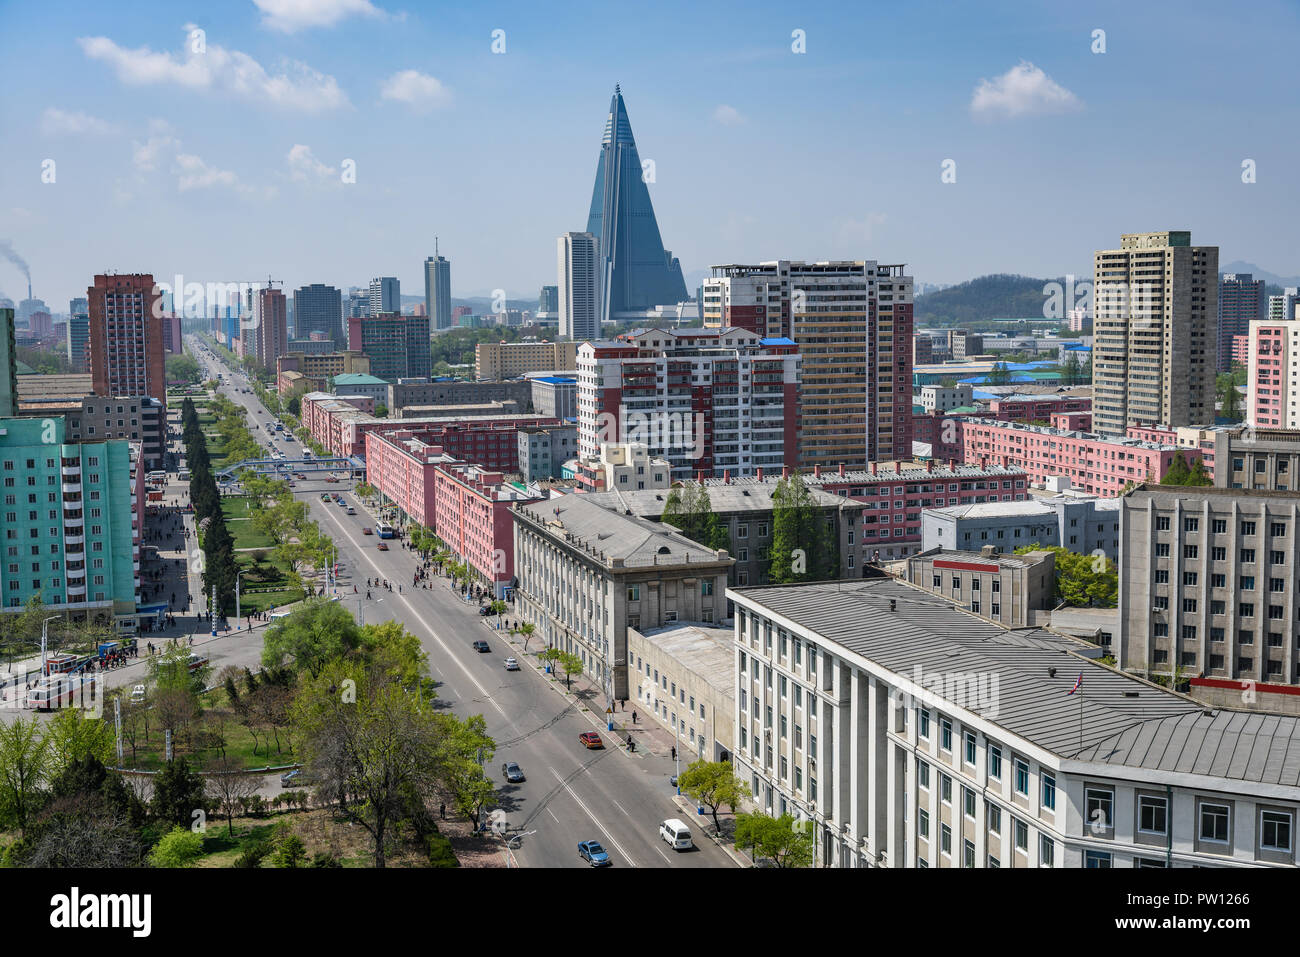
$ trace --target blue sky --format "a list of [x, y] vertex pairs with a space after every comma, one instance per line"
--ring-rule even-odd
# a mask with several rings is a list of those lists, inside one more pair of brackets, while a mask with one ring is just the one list
[[[621, 82], [641, 156], [656, 163], [651, 193], [664, 239], [690, 276], [716, 263], [774, 259], [870, 258], [907, 264], [920, 282], [955, 282], [993, 271], [1047, 276], [1089, 269], [1093, 249], [1116, 246], [1121, 232], [1187, 228], [1197, 243], [1219, 245], [1223, 263], [1242, 258], [1280, 275], [1300, 274], [1298, 7], [1290, 2], [1223, 3], [725, 3], [403, 4], [380, 0], [236, 0], [218, 4], [53, 2], [0, 2], [0, 129], [0, 233], [32, 266], [35, 293], [61, 311], [98, 270], [145, 271], [207, 282], [276, 277], [290, 289], [304, 283], [362, 284], [372, 275], [398, 275], [405, 294], [423, 294], [421, 263], [438, 241], [452, 264], [453, 295], [532, 296], [555, 276], [555, 236], [585, 225], [600, 138], [613, 85]], [[15, 300], [25, 294], [20, 271], [0, 261], [0, 290]], [[205, 52], [189, 54], [191, 24], [204, 30]], [[941, 163], [955, 160], [956, 183], [941, 183]], [[1256, 161], [1256, 183], [1241, 182], [1245, 159]], [[347, 159], [356, 163], [356, 183], [339, 182]], [[1105, 30], [1106, 53], [1091, 52], [1096, 29]], [[806, 53], [791, 52], [794, 30], [806, 35]], [[493, 54], [493, 30], [504, 30], [505, 53]], [[40, 180], [45, 160], [55, 160], [55, 182]]]

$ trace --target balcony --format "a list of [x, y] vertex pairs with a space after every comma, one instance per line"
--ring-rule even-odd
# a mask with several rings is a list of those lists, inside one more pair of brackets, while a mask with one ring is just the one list
[[65, 478], [75, 478], [79, 481], [80, 480], [81, 470], [80, 465], [70, 466], [64, 464], [61, 469], [62, 475]]
[[68, 546], [80, 546], [84, 544], [84, 532], [79, 532], [74, 534], [70, 534], [65, 529], [64, 543]]
[[81, 484], [79, 480], [75, 482], [68, 482], [66, 481], [62, 483], [62, 491], [65, 495], [70, 494], [80, 494], [81, 490]]

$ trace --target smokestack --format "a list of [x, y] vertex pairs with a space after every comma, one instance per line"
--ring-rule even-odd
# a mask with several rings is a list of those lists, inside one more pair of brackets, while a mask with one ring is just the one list
[[814, 467], [814, 477], [820, 478], [821, 474], [821, 465], [817, 463]]
[[873, 460], [870, 463], [870, 471], [873, 476], [877, 475], [877, 462]]
[[933, 457], [927, 461], [927, 473], [933, 473], [934, 467], [934, 462]]
[[763, 481], [763, 468], [758, 466], [756, 475], [759, 482]]
[[783, 466], [782, 471], [782, 479], [788, 479], [789, 475], [789, 466]]
[[729, 485], [731, 480], [730, 472], [729, 468], [724, 471], [724, 484]]
[[845, 475], [845, 463], [841, 462], [838, 468], [838, 473], [841, 478]]

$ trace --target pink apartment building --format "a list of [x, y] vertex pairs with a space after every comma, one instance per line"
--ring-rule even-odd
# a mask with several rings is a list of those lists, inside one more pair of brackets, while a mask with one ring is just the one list
[[1251, 322], [1247, 359], [1247, 394], [1245, 406], [1245, 422], [1253, 428], [1278, 429], [1300, 429], [1300, 366], [1300, 323], [1293, 321], [1269, 322]]
[[1034, 483], [1041, 483], [1051, 476], [1068, 476], [1074, 488], [1101, 496], [1116, 496], [1128, 482], [1159, 481], [1180, 451], [1189, 463], [1202, 457], [1199, 449], [1181, 449], [1167, 442], [1154, 442], [1131, 436], [1117, 436], [1014, 423], [995, 422], [985, 419], [962, 418], [957, 420], [964, 462], [980, 461], [1023, 468]]

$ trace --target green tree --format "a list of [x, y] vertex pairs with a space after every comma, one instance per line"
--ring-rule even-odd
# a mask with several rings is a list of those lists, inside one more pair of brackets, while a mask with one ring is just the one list
[[738, 814], [736, 825], [735, 840], [738, 849], [750, 851], [752, 857], [770, 859], [777, 868], [801, 868], [811, 866], [813, 859], [813, 839], [810, 831], [804, 827], [798, 827], [789, 813], [776, 818], [763, 814]]
[[1055, 598], [1071, 606], [1084, 607], [1113, 608], [1117, 606], [1118, 576], [1115, 564], [1100, 553], [1085, 555], [1072, 552], [1060, 546], [1041, 547], [1036, 545], [1028, 545], [1015, 550], [1016, 554], [1025, 554], [1032, 551], [1051, 551], [1055, 558]]
[[178, 825], [162, 837], [148, 857], [152, 866], [158, 868], [183, 868], [191, 866], [202, 856], [203, 840], [201, 835]]
[[1178, 451], [1174, 456], [1168, 469], [1160, 481], [1160, 485], [1175, 486], [1210, 486], [1214, 483], [1207, 473], [1201, 460], [1197, 458], [1189, 465], [1182, 451]]
[[1012, 378], [1012, 374], [1005, 362], [999, 361], [992, 368], [986, 377], [986, 384], [991, 385], [1005, 385], [1010, 383]]
[[566, 676], [566, 688], [571, 688], [572, 677], [581, 675], [585, 669], [582, 660], [578, 655], [567, 652], [562, 652], [559, 660]]
[[181, 827], [187, 827], [195, 820], [194, 811], [206, 809], [205, 786], [203, 778], [191, 769], [184, 757], [169, 762], [153, 777], [154, 792], [151, 804], [152, 813], [161, 821]]
[[297, 868], [302, 866], [306, 860], [306, 851], [304, 841], [293, 832], [291, 823], [287, 820], [283, 820], [277, 823], [273, 840], [272, 861], [277, 868]]
[[749, 793], [748, 785], [736, 775], [733, 765], [727, 761], [711, 762], [699, 760], [689, 765], [679, 776], [678, 783], [681, 790], [699, 804], [709, 808], [714, 822], [716, 833], [722, 833], [717, 809], [722, 806], [729, 806], [733, 814]]
[[114, 753], [115, 736], [108, 724], [98, 717], [88, 717], [79, 709], [69, 708], [61, 710], [49, 723], [46, 732], [46, 738], [50, 751], [51, 773], [57, 774], [76, 762], [91, 758], [104, 762], [110, 761]]
[[264, 667], [276, 667], [291, 659], [298, 670], [309, 672], [314, 678], [328, 660], [340, 657], [357, 648], [361, 642], [361, 636], [353, 615], [343, 608], [341, 602], [320, 599], [305, 601], [301, 607], [268, 629], [265, 639], [262, 660]]
[[24, 832], [31, 816], [39, 803], [41, 789], [49, 777], [53, 764], [51, 750], [36, 718], [28, 720], [18, 717], [11, 723], [0, 722], [0, 823], [7, 827], [14, 826]]
[[730, 547], [729, 535], [726, 528], [712, 509], [711, 499], [707, 487], [700, 482], [686, 482], [670, 490], [661, 520], [679, 529], [686, 537], [707, 548], [716, 549], [725, 549]]
[[485, 720], [481, 714], [471, 716], [463, 720], [450, 713], [436, 715], [435, 721], [438, 729], [438, 741], [436, 759], [439, 778], [451, 792], [457, 809], [468, 817], [478, 827], [483, 809], [496, 800], [495, 786], [483, 771], [484, 765], [492, 760], [495, 753], [495, 742], [487, 733]]
[[838, 572], [837, 550], [832, 541], [827, 520], [802, 477], [796, 472], [777, 483], [772, 495], [773, 513], [773, 536], [770, 554], [769, 579], [773, 584], [825, 580], [836, 577]]

